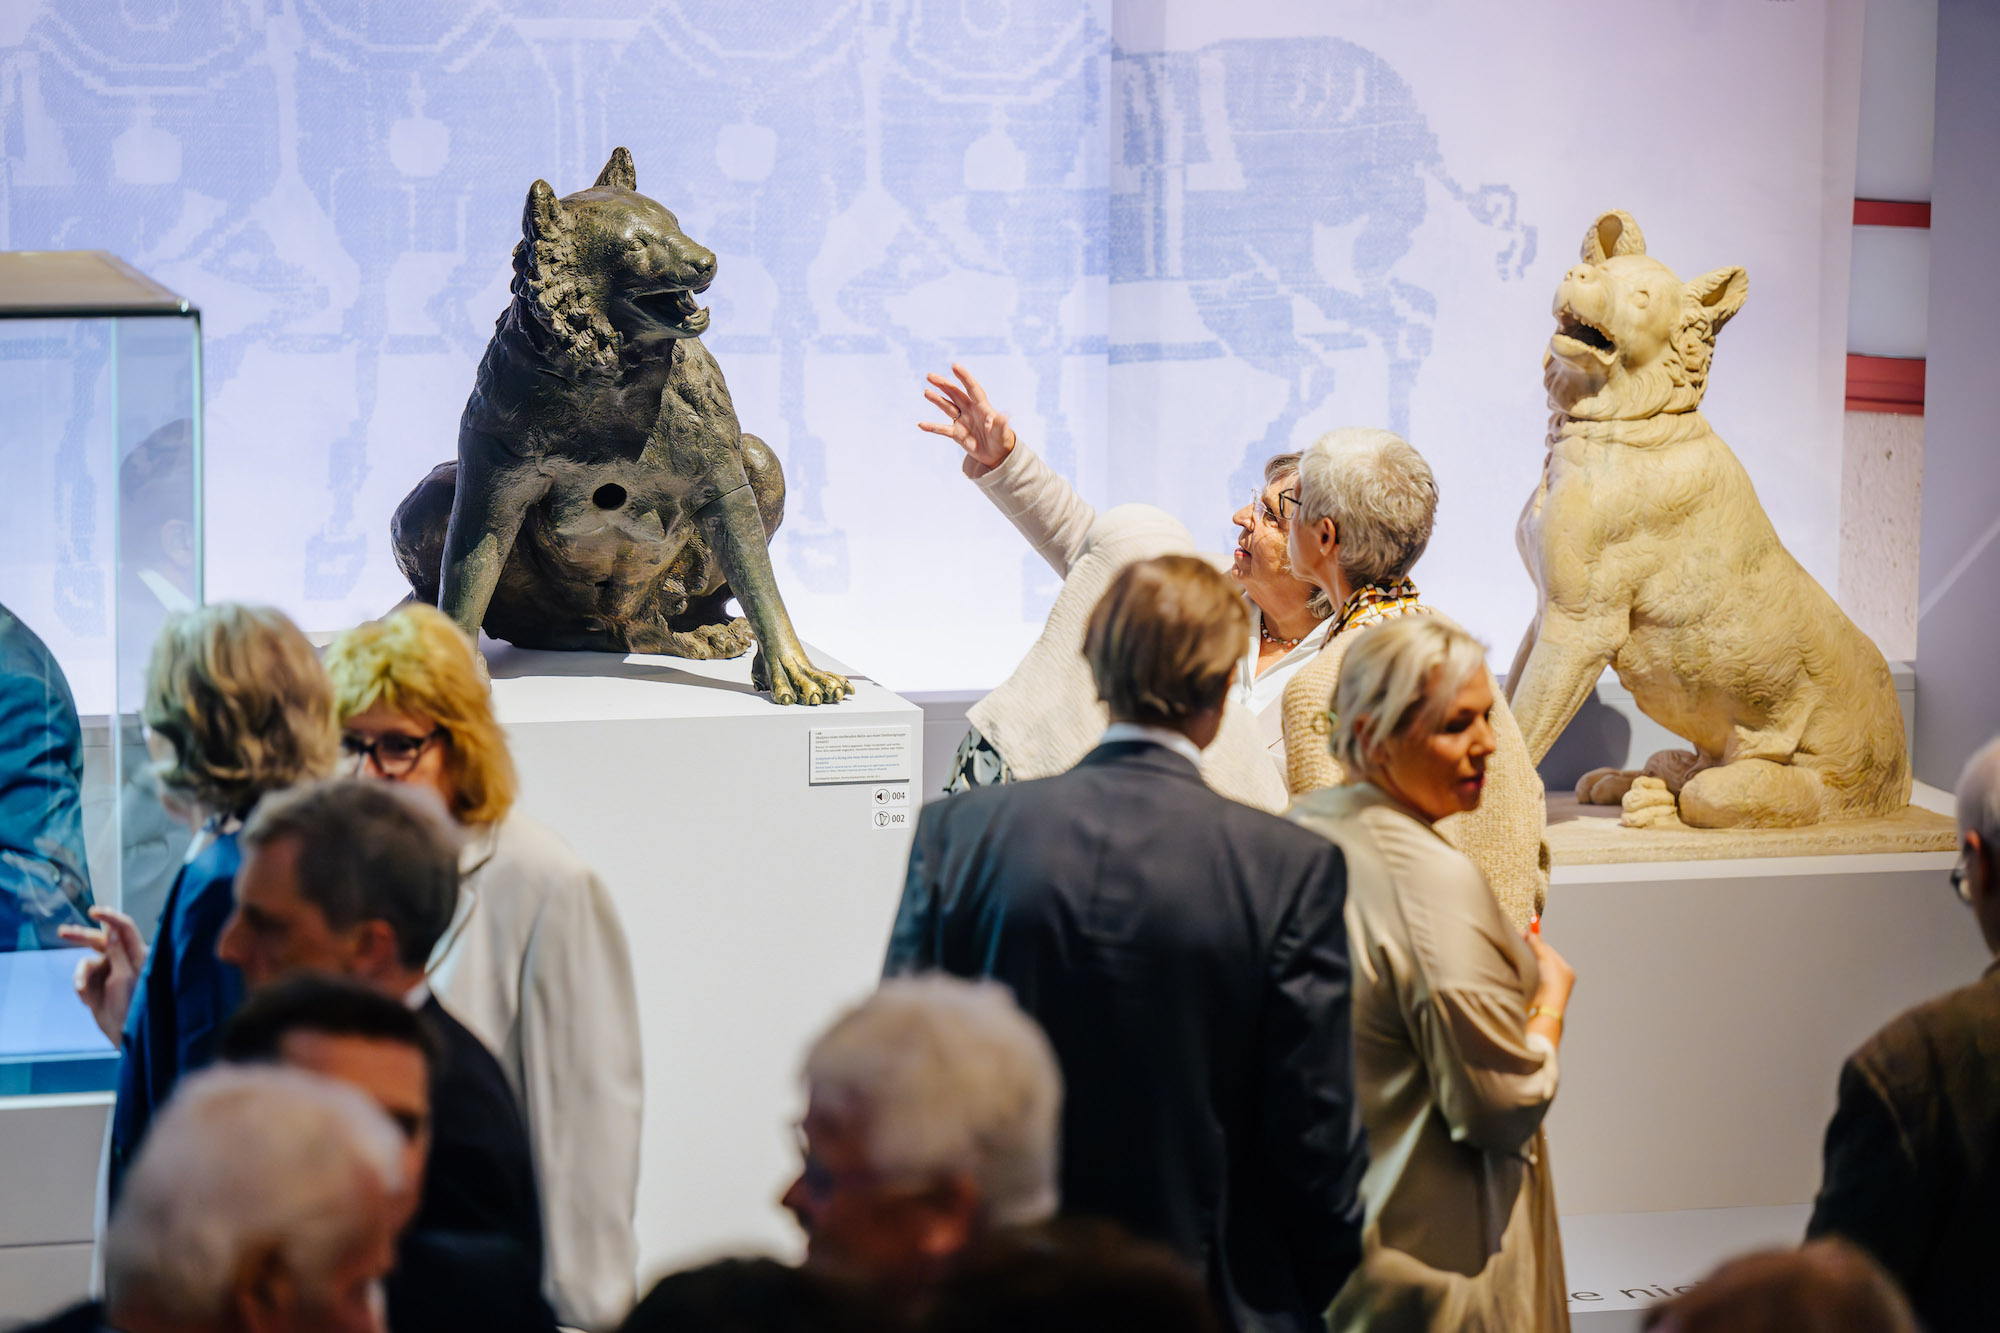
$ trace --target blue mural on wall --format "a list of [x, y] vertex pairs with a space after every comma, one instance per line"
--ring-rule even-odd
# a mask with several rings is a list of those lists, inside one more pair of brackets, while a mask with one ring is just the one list
[[[271, 551], [262, 594], [315, 625], [334, 607], [397, 585], [385, 538], [388, 507], [454, 444], [449, 434], [413, 434], [414, 409], [455, 414], [498, 312], [527, 182], [542, 175], [562, 193], [585, 186], [617, 143], [632, 147], [641, 186], [722, 257], [710, 345], [731, 375], [741, 418], [781, 453], [791, 494], [777, 549], [799, 598], [834, 596], [882, 575], [854, 569], [850, 537], [882, 499], [836, 483], [868, 468], [869, 433], [906, 428], [915, 390], [866, 423], [815, 405], [815, 373], [895, 359], [907, 380], [955, 360], [1025, 364], [1044, 455], [1071, 476], [1105, 444], [1073, 420], [1075, 367], [1204, 364], [1283, 379], [1289, 397], [1244, 449], [1232, 489], [1335, 393], [1334, 356], [1363, 350], [1387, 368], [1386, 425], [1404, 429], [1441, 295], [1398, 271], [1436, 195], [1491, 229], [1496, 279], [1519, 277], [1536, 245], [1508, 186], [1462, 184], [1451, 174], [1407, 82], [1370, 51], [1336, 38], [1234, 40], [1172, 53], [1116, 50], [1109, 0], [866, 0], [764, 7], [733, 0], [607, 0], [584, 9], [543, 0], [240, 0], [61, 0], [0, 19], [0, 235], [6, 248], [109, 248], [203, 305], [211, 405], [244, 388], [243, 404], [209, 432], [211, 539], [228, 547], [228, 525], [284, 488], [314, 496], [290, 552]], [[1105, 311], [1123, 286], [1182, 286], [1206, 332], [1177, 340], [1111, 329]], [[1023, 619], [1037, 619], [1051, 589], [1035, 560], [1024, 563]], [[899, 478], [907, 503], [961, 482]]]

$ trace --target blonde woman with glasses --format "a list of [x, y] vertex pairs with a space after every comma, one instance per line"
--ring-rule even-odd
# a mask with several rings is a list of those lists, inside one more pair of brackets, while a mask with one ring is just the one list
[[223, 1025], [244, 996], [240, 972], [216, 958], [217, 939], [234, 906], [233, 881], [242, 859], [237, 837], [262, 796], [302, 780], [325, 776], [333, 769], [335, 747], [330, 686], [313, 647], [288, 617], [270, 608], [221, 603], [171, 615], [154, 646], [146, 674], [142, 715], [165, 803], [199, 829], [164, 904], [151, 951], [132, 917], [106, 908], [93, 909], [94, 928], [64, 927], [63, 939], [93, 950], [78, 966], [75, 987], [102, 1031], [122, 1049], [106, 1179], [112, 1201], [154, 1115], [182, 1077], [212, 1062]]
[[642, 1103], [641, 1046], [633, 974], [624, 930], [608, 892], [590, 867], [556, 834], [516, 810], [517, 776], [471, 642], [434, 607], [413, 603], [337, 637], [327, 654], [346, 765], [361, 776], [428, 787], [442, 798], [464, 832], [461, 898], [455, 919], [432, 955], [428, 982], [440, 1002], [496, 1054], [522, 1108], [540, 1186], [547, 1257], [545, 1289], [562, 1325], [589, 1330], [614, 1329], [633, 1302], [637, 1256], [633, 1226]]
[[1329, 1333], [1559, 1332], [1569, 1327], [1560, 1237], [1542, 1122], [1558, 1088], [1557, 1055], [1574, 974], [1538, 934], [1515, 932], [1477, 865], [1438, 834], [1438, 822], [1478, 807], [1496, 744], [1491, 718], [1496, 702], [1479, 642], [1438, 616], [1391, 618], [1359, 634], [1346, 653], [1335, 697], [1333, 749], [1350, 783], [1313, 792], [1295, 802], [1287, 817], [1337, 844], [1347, 867], [1346, 919], [1353, 970], [1354, 1071], [1370, 1162], [1361, 1190], [1366, 1209], [1362, 1262], [1328, 1312]]

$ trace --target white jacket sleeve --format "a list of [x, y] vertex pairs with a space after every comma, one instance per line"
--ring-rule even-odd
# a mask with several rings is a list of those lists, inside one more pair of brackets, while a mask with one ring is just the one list
[[973, 479], [993, 502], [1059, 576], [1066, 578], [1097, 515], [1093, 507], [1058, 473], [1027, 446], [1018, 443], [1001, 465]]
[[633, 971], [622, 925], [607, 890], [590, 869], [579, 863], [570, 872], [584, 881], [548, 894], [523, 958], [520, 1027], [527, 1118], [542, 1199], [550, 1299], [560, 1324], [597, 1333], [617, 1328], [634, 1302], [637, 1258], [634, 1225], [642, 1108], [642, 1050]]

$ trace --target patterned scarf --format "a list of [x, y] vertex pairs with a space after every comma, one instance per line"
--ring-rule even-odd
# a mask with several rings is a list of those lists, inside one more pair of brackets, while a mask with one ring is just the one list
[[1420, 605], [1418, 589], [1408, 577], [1389, 585], [1370, 585], [1355, 590], [1341, 607], [1328, 636], [1328, 640], [1350, 629], [1365, 628], [1408, 613], [1430, 613], [1430, 608]]

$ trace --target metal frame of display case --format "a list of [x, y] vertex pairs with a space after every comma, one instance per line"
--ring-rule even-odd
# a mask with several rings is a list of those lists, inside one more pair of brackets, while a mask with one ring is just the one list
[[[111, 659], [111, 703], [102, 720], [109, 757], [105, 816], [114, 822], [118, 901], [127, 905], [129, 833], [123, 785], [129, 766], [145, 760], [131, 753], [125, 720], [138, 704], [127, 688], [135, 653], [141, 662], [146, 646], [125, 642], [138, 633], [119, 585], [126, 563], [121, 521], [124, 498], [116, 470], [126, 456], [128, 441], [121, 412], [125, 350], [119, 321], [162, 318], [191, 320], [186, 378], [189, 386], [189, 517], [192, 527], [191, 602], [201, 604], [205, 587], [203, 488], [203, 361], [200, 312], [191, 302], [106, 251], [0, 251], [0, 320], [111, 321], [107, 355], [113, 467], [110, 489], [111, 560], [105, 573]], [[39, 953], [9, 954], [12, 975], [0, 993], [24, 1028], [59, 1023], [67, 1034], [79, 1018], [96, 1035], [87, 1013], [65, 994], [75, 951], [46, 949]], [[76, 1052], [24, 1052], [10, 1059], [0, 1052], [0, 1096], [94, 1091], [108, 1088], [115, 1075], [117, 1051], [84, 1049]], [[81, 708], [87, 754], [92, 750], [99, 710]], [[103, 864], [93, 866], [93, 889], [101, 895]]]

